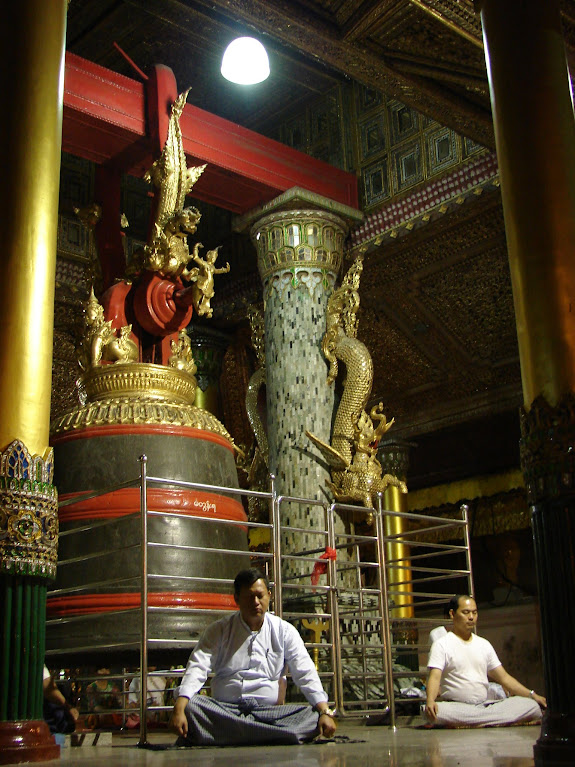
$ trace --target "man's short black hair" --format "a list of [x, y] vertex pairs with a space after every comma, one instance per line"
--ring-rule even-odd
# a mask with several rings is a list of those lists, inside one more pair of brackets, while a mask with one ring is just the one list
[[237, 574], [234, 580], [234, 594], [238, 595], [243, 587], [249, 587], [254, 584], [258, 580], [264, 580], [266, 587], [269, 591], [269, 582], [267, 576], [258, 568], [249, 568], [241, 571]]
[[459, 606], [460, 599], [471, 599], [475, 600], [474, 595], [464, 594], [457, 594], [451, 597], [445, 609], [445, 616], [450, 618], [450, 612], [452, 609], [455, 614]]

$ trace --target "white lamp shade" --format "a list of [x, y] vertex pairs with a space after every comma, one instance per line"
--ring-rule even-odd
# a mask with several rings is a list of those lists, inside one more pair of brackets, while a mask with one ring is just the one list
[[262, 43], [252, 37], [243, 37], [233, 40], [227, 47], [222, 60], [221, 73], [226, 79], [234, 83], [246, 85], [259, 83], [266, 79], [270, 73], [269, 61], [267, 53]]

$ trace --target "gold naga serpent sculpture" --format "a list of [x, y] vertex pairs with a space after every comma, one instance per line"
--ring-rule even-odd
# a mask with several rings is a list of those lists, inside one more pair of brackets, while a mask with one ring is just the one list
[[346, 366], [346, 379], [343, 392], [334, 422], [331, 444], [327, 444], [307, 430], [306, 435], [319, 449], [331, 468], [331, 482], [327, 482], [337, 502], [346, 503], [361, 503], [368, 508], [375, 507], [375, 496], [391, 485], [398, 487], [403, 493], [408, 492], [405, 483], [389, 473], [382, 475], [382, 467], [376, 457], [379, 441], [395, 422], [393, 418], [389, 423], [383, 412], [383, 403], [372, 407], [369, 414], [365, 410], [371, 391], [373, 379], [373, 365], [371, 357], [365, 345], [357, 339], [357, 313], [360, 302], [358, 289], [363, 266], [363, 255], [359, 254], [345, 276], [340, 287], [330, 296], [327, 307], [326, 330], [322, 343], [322, 350], [330, 366], [327, 381], [331, 386], [337, 377], [339, 360]]

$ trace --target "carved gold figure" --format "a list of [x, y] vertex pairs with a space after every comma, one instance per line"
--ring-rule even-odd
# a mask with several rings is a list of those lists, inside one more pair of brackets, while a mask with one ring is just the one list
[[187, 373], [192, 376], [196, 373], [197, 369], [192, 352], [190, 339], [187, 333], [186, 329], [181, 329], [179, 333], [177, 341], [171, 340], [171, 348], [172, 354], [168, 360], [169, 366]]
[[374, 496], [391, 485], [397, 486], [403, 492], [407, 492], [406, 484], [390, 473], [382, 476], [382, 468], [376, 456], [379, 441], [392, 425], [393, 419], [388, 423], [381, 403], [372, 408], [369, 415], [365, 409], [371, 390], [373, 379], [373, 366], [370, 354], [364, 344], [357, 339], [357, 313], [360, 302], [358, 292], [364, 257], [360, 254], [349, 269], [340, 286], [328, 300], [326, 324], [326, 331], [322, 343], [323, 352], [330, 365], [327, 381], [330, 385], [335, 381], [338, 371], [338, 362], [342, 361], [346, 367], [346, 379], [342, 396], [335, 419], [330, 444], [326, 443], [307, 430], [306, 434], [320, 450], [332, 469], [330, 487], [337, 501], [345, 503], [361, 503], [368, 508], [375, 505]]
[[132, 326], [128, 325], [120, 328], [119, 338], [112, 327], [112, 321], [105, 321], [103, 308], [96, 298], [92, 287], [90, 296], [85, 306], [84, 322], [85, 326], [81, 344], [79, 361], [82, 369], [86, 371], [93, 367], [98, 367], [103, 362], [134, 362], [138, 360], [138, 347], [130, 338]]
[[185, 277], [193, 283], [191, 287], [194, 307], [199, 316], [211, 317], [213, 313], [210, 303], [211, 299], [214, 295], [214, 275], [226, 273], [230, 272], [230, 265], [228, 261], [225, 267], [217, 268], [215, 264], [219, 251], [219, 247], [206, 252], [206, 259], [202, 259], [199, 253], [199, 249], [204, 247], [201, 243], [197, 243], [194, 248], [193, 252], [192, 259], [198, 266], [186, 271]]

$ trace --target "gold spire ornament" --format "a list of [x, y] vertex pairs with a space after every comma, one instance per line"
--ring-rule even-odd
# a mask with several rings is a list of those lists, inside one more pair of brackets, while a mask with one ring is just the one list
[[158, 191], [156, 197], [157, 201], [152, 235], [145, 247], [135, 253], [132, 263], [128, 265], [127, 274], [136, 274], [144, 270], [155, 272], [164, 277], [178, 277], [187, 275], [187, 266], [190, 260], [187, 236], [196, 232], [201, 215], [195, 206], [184, 207], [185, 199], [205, 169], [206, 165], [187, 168], [179, 119], [183, 111], [190, 88], [179, 95], [172, 106], [166, 142], [160, 156], [146, 173], [143, 178], [154, 185]]
[[210, 302], [214, 295], [214, 275], [230, 272], [230, 264], [218, 269], [215, 265], [220, 247], [207, 251], [205, 260], [199, 254], [202, 244], [196, 243], [190, 255], [188, 235], [195, 234], [201, 217], [200, 211], [194, 206], [185, 207], [185, 199], [206, 168], [206, 164], [187, 168], [180, 123], [181, 118], [190, 88], [179, 95], [172, 106], [166, 142], [160, 156], [144, 176], [145, 180], [152, 183], [157, 189], [157, 201], [152, 233], [148, 243], [135, 253], [126, 271], [127, 275], [137, 275], [144, 271], [152, 272], [164, 278], [175, 279], [181, 278], [191, 283], [189, 288], [194, 309], [199, 316], [211, 317], [213, 312]]

